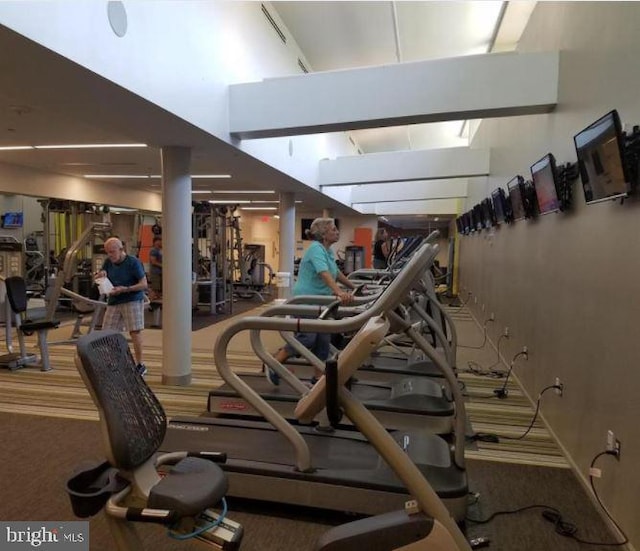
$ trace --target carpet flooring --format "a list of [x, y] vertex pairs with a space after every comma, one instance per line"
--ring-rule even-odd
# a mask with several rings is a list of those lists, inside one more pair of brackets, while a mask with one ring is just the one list
[[[50, 346], [50, 358], [53, 370], [45, 373], [32, 368], [15, 371], [0, 370], [0, 431], [3, 443], [0, 450], [5, 475], [0, 478], [0, 520], [74, 520], [64, 489], [64, 483], [77, 465], [84, 461], [101, 459], [101, 443], [96, 411], [73, 364], [74, 345]], [[522, 440], [479, 441], [466, 452], [472, 503], [468, 515], [478, 520], [496, 512], [536, 504], [551, 505], [561, 510], [565, 519], [575, 523], [582, 538], [597, 541], [614, 541], [601, 517], [544, 426], [538, 421]], [[508, 382], [508, 399], [498, 400], [493, 392], [504, 381], [486, 375], [506, 368], [495, 346], [482, 341], [482, 332], [464, 309], [453, 308], [459, 335], [458, 367], [466, 398], [467, 411], [473, 431], [516, 437], [525, 432], [533, 417], [534, 409], [513, 378]], [[343, 523], [347, 519], [339, 514], [250, 502], [231, 502], [231, 517], [244, 525], [246, 534], [242, 549], [262, 551], [312, 549], [315, 541], [329, 526]], [[170, 417], [178, 415], [198, 415], [205, 411], [208, 391], [221, 384], [212, 354], [212, 345], [223, 323], [208, 326], [199, 331], [198, 342], [212, 343], [205, 348], [197, 347], [192, 350], [193, 383], [188, 387], [174, 387], [161, 384], [162, 352], [159, 346], [148, 346], [145, 356], [149, 372], [146, 380], [158, 396]], [[585, 547], [556, 533], [552, 524], [542, 518], [539, 508], [513, 515], [499, 516], [487, 525], [467, 522], [465, 527], [468, 537], [489, 536], [493, 550], [577, 550]], [[235, 344], [229, 348], [229, 363], [234, 370], [257, 371], [262, 367], [245, 342]], [[103, 517], [99, 515], [91, 520], [91, 551], [114, 548]], [[160, 551], [177, 547], [159, 527], [142, 525], [145, 547]], [[27, 339], [29, 350], [36, 351], [34, 336]], [[611, 548], [603, 546], [588, 546], [595, 551]], [[192, 544], [180, 544], [180, 549], [193, 549]]]

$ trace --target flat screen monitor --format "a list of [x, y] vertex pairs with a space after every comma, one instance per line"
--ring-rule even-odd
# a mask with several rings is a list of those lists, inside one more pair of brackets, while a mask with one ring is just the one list
[[531, 172], [540, 215], [558, 211], [560, 208], [557, 180], [557, 175], [554, 156], [550, 152], [531, 166]]
[[521, 176], [516, 176], [507, 183], [507, 188], [511, 205], [514, 221], [525, 219], [525, 213], [523, 197], [524, 191], [523, 180]]
[[476, 204], [473, 208], [472, 213], [472, 231], [481, 231], [483, 228], [484, 219], [483, 218], [482, 206], [480, 204]]
[[513, 220], [513, 213], [510, 198], [505, 193], [504, 188], [498, 188], [492, 192], [491, 197], [495, 218], [497, 224], [508, 223]]
[[525, 214], [525, 218], [535, 218], [539, 211], [536, 194], [533, 182], [532, 180], [523, 180], [522, 195], [523, 199], [523, 203]]
[[574, 140], [578, 161], [579, 171], [586, 203], [590, 204], [609, 199], [627, 196], [631, 189], [625, 168], [623, 142], [620, 119], [617, 111], [613, 110], [602, 117], [575, 136]]
[[498, 224], [497, 223], [491, 200], [492, 199], [486, 198], [481, 203], [482, 208], [483, 224], [484, 228], [488, 229]]
[[461, 222], [461, 233], [467, 236], [470, 232], [470, 216], [469, 212], [465, 212], [460, 218]]
[[23, 227], [23, 212], [6, 212], [2, 217], [2, 228], [10, 229]]

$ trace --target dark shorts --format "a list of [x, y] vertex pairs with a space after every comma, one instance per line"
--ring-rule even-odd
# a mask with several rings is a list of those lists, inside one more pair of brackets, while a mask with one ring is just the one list
[[[328, 359], [330, 352], [331, 334], [325, 333], [295, 333], [294, 337], [317, 357], [324, 362]], [[290, 356], [296, 356], [299, 354], [290, 345], [286, 344], [284, 348]]]
[[378, 269], [383, 270], [387, 268], [388, 267], [387, 262], [387, 260], [378, 259], [374, 259], [373, 261], [373, 265], [374, 269]]
[[160, 293], [162, 292], [162, 274], [150, 274], [150, 286], [152, 290], [157, 292]]

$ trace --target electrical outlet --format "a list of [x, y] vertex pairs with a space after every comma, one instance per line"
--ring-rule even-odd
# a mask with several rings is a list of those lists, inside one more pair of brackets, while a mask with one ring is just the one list
[[509, 328], [508, 326], [505, 326], [503, 334], [507, 339], [510, 335]]
[[611, 429], [607, 431], [606, 449], [607, 453], [615, 456], [619, 461], [620, 457], [621, 447], [621, 442], [616, 438], [614, 433]]
[[554, 389], [556, 394], [559, 396], [563, 396], [564, 386], [559, 377], [556, 377], [555, 382], [555, 384], [556, 388]]

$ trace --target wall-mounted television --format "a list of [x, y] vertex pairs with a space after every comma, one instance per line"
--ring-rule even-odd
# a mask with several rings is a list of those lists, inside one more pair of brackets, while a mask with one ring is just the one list
[[469, 212], [465, 212], [461, 217], [461, 231], [464, 235], [468, 235], [470, 232], [470, 214]]
[[483, 223], [484, 223], [482, 207], [480, 204], [476, 204], [472, 210], [472, 225], [471, 232], [477, 231], [481, 231], [483, 228]]
[[509, 223], [513, 220], [513, 213], [510, 199], [506, 194], [503, 188], [498, 188], [491, 193], [491, 200], [493, 204], [493, 208], [495, 215], [496, 224]]
[[[306, 236], [306, 230], [309, 230], [315, 218], [301, 218], [301, 240], [312, 240]], [[338, 219], [334, 219], [334, 223], [339, 230], [339, 223]]]
[[2, 228], [8, 229], [23, 228], [23, 212], [6, 212], [1, 216], [2, 222]]
[[578, 159], [579, 171], [586, 203], [590, 204], [609, 199], [625, 197], [632, 191], [624, 160], [624, 147], [620, 119], [616, 110], [612, 110], [573, 137]]
[[497, 222], [491, 199], [486, 197], [481, 203], [483, 223], [483, 227], [486, 229], [489, 229], [497, 224]]
[[531, 172], [536, 196], [540, 214], [546, 214], [560, 210], [560, 205], [558, 189], [557, 174], [554, 156], [550, 152], [531, 166]]
[[524, 179], [520, 176], [516, 176], [507, 183], [507, 188], [511, 205], [513, 217], [514, 221], [520, 220], [526, 217], [525, 213], [523, 196], [524, 194]]

